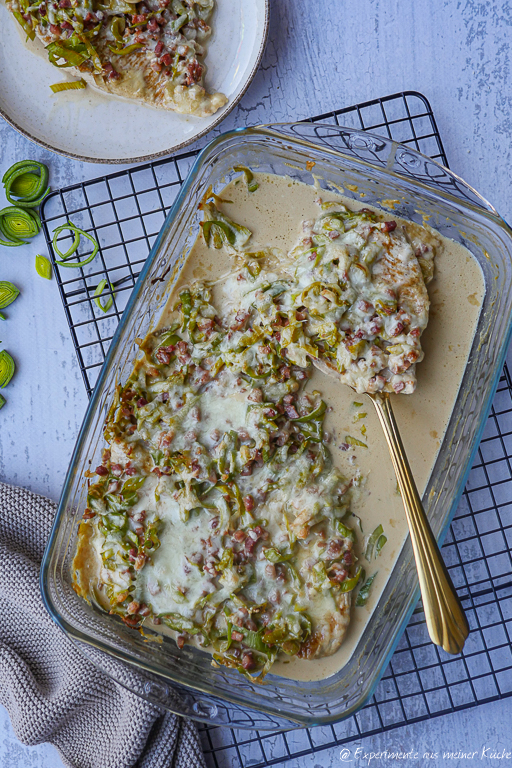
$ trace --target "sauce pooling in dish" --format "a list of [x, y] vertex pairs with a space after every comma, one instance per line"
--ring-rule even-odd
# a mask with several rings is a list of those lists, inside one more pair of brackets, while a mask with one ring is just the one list
[[[427, 360], [420, 368], [418, 394], [399, 398], [398, 417], [420, 490], [426, 483], [457, 393], [479, 310], [466, 297], [482, 294], [482, 277], [470, 253], [436, 234], [412, 224], [387, 222], [369, 210], [356, 213], [351, 203], [317, 191], [284, 178], [257, 176], [258, 190], [249, 192], [243, 180], [228, 186], [219, 200], [205, 205], [205, 222], [160, 326], [143, 344], [144, 356], [123, 388], [106, 424], [107, 450], [90, 494], [76, 559], [77, 588], [84, 596], [93, 595], [130, 625], [173, 631], [179, 645], [191, 641], [209, 648], [215, 661], [252, 675], [264, 674], [272, 666], [280, 674], [307, 679], [326, 677], [346, 661], [403, 544], [407, 528], [385, 444], [373, 414], [368, 412], [362, 397], [311, 370], [310, 356], [331, 356], [363, 390], [373, 378], [377, 387], [406, 392], [415, 388], [414, 365], [422, 354], [415, 328], [425, 329], [429, 305], [424, 283], [431, 277], [434, 248], [439, 277], [432, 284], [434, 326], [450, 349], [450, 365], [424, 335]], [[452, 290], [469, 305], [463, 330], [444, 300]], [[391, 285], [376, 267], [391, 256], [398, 254], [400, 277]], [[408, 450], [412, 434], [429, 425], [419, 450]], [[350, 610], [353, 595], [362, 606]]]

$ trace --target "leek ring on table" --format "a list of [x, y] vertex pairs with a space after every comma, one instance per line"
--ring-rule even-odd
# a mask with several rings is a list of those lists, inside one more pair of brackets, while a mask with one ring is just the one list
[[19, 246], [27, 243], [24, 238], [31, 238], [38, 234], [41, 224], [39, 217], [36, 212], [30, 209], [26, 210], [17, 206], [9, 206], [0, 210], [0, 232], [6, 240], [0, 238], [0, 244], [7, 246]]
[[25, 160], [16, 163], [8, 169], [2, 178], [2, 182], [4, 186], [7, 200], [14, 206], [21, 208], [31, 208], [39, 205], [49, 192], [48, 181], [49, 172], [47, 166], [36, 161]]

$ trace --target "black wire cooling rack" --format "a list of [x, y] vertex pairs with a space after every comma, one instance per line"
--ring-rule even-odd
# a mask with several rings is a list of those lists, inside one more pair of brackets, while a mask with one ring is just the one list
[[[463, 603], [471, 629], [463, 654], [454, 658], [430, 643], [420, 602], [370, 703], [354, 716], [335, 725], [274, 734], [236, 731], [201, 725], [201, 736], [208, 764], [214, 768], [261, 768], [316, 753], [322, 750], [391, 729], [512, 695], [512, 379], [505, 365], [478, 453], [456, 516], [443, 547], [443, 555]], [[68, 219], [92, 233], [101, 247], [90, 272], [55, 267], [55, 273], [87, 393], [91, 394], [109, 345], [140, 270], [197, 152], [192, 151], [51, 192], [42, 205], [42, 226], [52, 258], [51, 232]], [[447, 159], [428, 99], [416, 92], [404, 92], [310, 118], [312, 122], [327, 122], [375, 132], [410, 146], [447, 165]], [[104, 304], [113, 293], [113, 305], [105, 314], [94, 301], [94, 291], [102, 279], [110, 281], [100, 300]]]

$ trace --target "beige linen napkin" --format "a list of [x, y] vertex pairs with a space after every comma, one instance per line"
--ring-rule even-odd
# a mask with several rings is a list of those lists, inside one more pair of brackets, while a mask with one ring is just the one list
[[196, 728], [193, 723], [151, 705], [115, 683], [88, 661], [50, 618], [42, 602], [39, 590], [40, 563], [57, 506], [48, 499], [0, 482], [0, 703], [7, 708], [16, 736], [28, 746], [48, 741], [58, 749], [65, 765], [76, 768], [205, 768]]

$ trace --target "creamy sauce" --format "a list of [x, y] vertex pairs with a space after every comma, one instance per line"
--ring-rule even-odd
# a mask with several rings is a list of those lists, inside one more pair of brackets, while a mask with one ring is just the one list
[[[366, 477], [362, 490], [352, 502], [352, 511], [361, 518], [363, 531], [359, 532], [355, 519], [353, 527], [358, 537], [356, 552], [361, 553], [363, 539], [381, 523], [388, 540], [377, 560], [368, 564], [360, 553], [359, 562], [369, 573], [379, 570], [370, 597], [365, 607], [352, 607], [352, 617], [348, 632], [340, 649], [332, 656], [308, 661], [297, 658], [278, 660], [272, 669], [273, 674], [304, 681], [320, 680], [334, 674], [347, 663], [379, 599], [408, 534], [406, 518], [384, 436], [370, 400], [316, 371], [308, 384], [308, 390], [317, 389], [331, 408], [324, 425], [333, 438], [329, 445], [334, 463], [349, 478], [357, 465]], [[431, 303], [429, 325], [421, 337], [426, 359], [417, 366], [417, 388], [413, 395], [392, 395], [395, 414], [420, 495], [426, 487], [453, 409], [471, 346], [484, 293], [483, 275], [477, 262], [466, 248], [442, 237], [443, 246], [436, 255], [434, 279], [428, 286]], [[250, 227], [253, 233], [251, 248], [267, 245], [287, 252], [295, 244], [301, 221], [318, 217], [318, 189], [283, 177], [258, 175], [259, 189], [250, 194], [243, 181], [233, 182], [223, 190], [222, 197], [233, 202], [223, 207], [231, 218]], [[235, 267], [224, 250], [210, 250], [200, 237], [192, 248], [168, 306], [173, 306], [180, 289], [197, 279], [216, 280]], [[352, 200], [322, 191], [322, 200], [341, 200], [350, 208], [364, 207]], [[345, 440], [347, 434], [366, 443], [368, 448], [350, 446], [347, 451]], [[222, 280], [214, 290], [213, 304], [222, 293]], [[367, 415], [363, 418], [355, 418], [362, 413]], [[364, 424], [366, 435], [360, 432]]]

